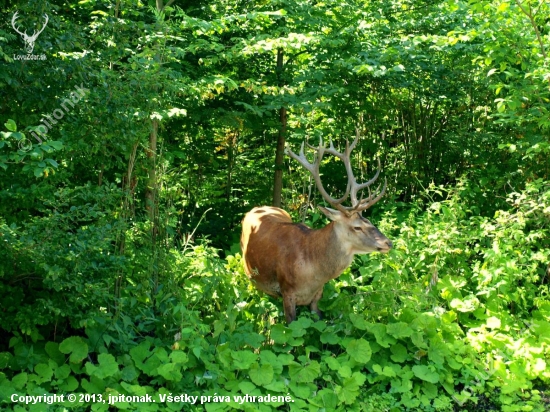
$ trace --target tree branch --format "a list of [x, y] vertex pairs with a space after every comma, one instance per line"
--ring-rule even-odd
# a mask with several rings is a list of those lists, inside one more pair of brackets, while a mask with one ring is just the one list
[[523, 13], [529, 18], [531, 25], [533, 28], [535, 32], [542, 54], [546, 60], [547, 56], [545, 49], [544, 44], [541, 37], [540, 32], [534, 19], [535, 15], [532, 10], [530, 2], [528, 0], [527, 2], [529, 6], [529, 10], [528, 10], [521, 4], [519, 0], [515, 0], [515, 2]]

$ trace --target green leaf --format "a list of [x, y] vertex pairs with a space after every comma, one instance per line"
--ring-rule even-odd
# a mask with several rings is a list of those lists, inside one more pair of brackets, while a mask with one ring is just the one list
[[364, 364], [368, 362], [371, 358], [372, 352], [370, 346], [368, 342], [362, 338], [356, 340], [352, 340], [348, 345], [346, 349], [348, 353], [356, 362]]
[[10, 131], [15, 132], [17, 131], [17, 127], [15, 121], [11, 119], [8, 119], [8, 120], [5, 124], [6, 129]]
[[0, 370], [6, 368], [13, 357], [13, 356], [11, 353], [7, 352], [1, 352], [0, 355]]
[[316, 388], [314, 384], [308, 383], [297, 383], [293, 381], [289, 382], [289, 387], [297, 398], [305, 399], [309, 399], [313, 392]]
[[17, 141], [20, 141], [26, 138], [24, 134], [20, 132], [14, 132], [10, 134], [12, 135], [10, 136], [14, 137]]
[[12, 382], [15, 388], [22, 391], [23, 387], [27, 384], [28, 379], [28, 375], [25, 371], [16, 375], [12, 378]]
[[259, 386], [263, 386], [269, 384], [273, 379], [274, 374], [273, 367], [268, 364], [259, 365], [255, 364], [249, 369], [249, 374], [251, 381], [255, 384]]
[[121, 379], [128, 382], [134, 381], [139, 375], [136, 369], [133, 365], [129, 365], [125, 367], [124, 367], [122, 371], [121, 372]]
[[64, 354], [59, 351], [59, 344], [55, 342], [49, 342], [45, 343], [45, 351], [51, 359], [55, 361], [58, 365], [63, 365], [65, 361], [65, 357]]
[[308, 383], [312, 382], [319, 376], [320, 372], [320, 364], [316, 361], [312, 361], [304, 366], [296, 362], [291, 363], [289, 366], [289, 374], [292, 379], [296, 382]]
[[252, 382], [246, 381], [241, 381], [238, 385], [239, 388], [243, 394], [251, 394], [255, 389], [256, 391], [256, 387]]
[[366, 321], [365, 316], [352, 313], [350, 313], [349, 317], [354, 327], [360, 330], [368, 330], [369, 324], [370, 323]]
[[410, 392], [406, 393], [404, 393], [401, 399], [401, 403], [408, 408], [412, 410], [417, 410], [419, 405], [420, 405], [420, 400], [414, 395]]
[[441, 365], [445, 364], [445, 356], [449, 351], [445, 343], [440, 340], [440, 338], [435, 338], [430, 340], [430, 345], [428, 349], [428, 356], [430, 360], [436, 364]]
[[337, 394], [331, 389], [326, 388], [317, 392], [316, 396], [310, 400], [311, 403], [320, 408], [324, 408], [324, 410], [329, 411], [337, 410], [337, 407], [339, 403], [339, 399]]
[[99, 365], [95, 375], [102, 379], [111, 376], [115, 375], [119, 371], [118, 364], [115, 359], [113, 355], [107, 353], [103, 353], [98, 356]]
[[78, 388], [79, 384], [77, 380], [74, 376], [68, 376], [63, 382], [63, 383], [58, 386], [60, 390], [67, 392], [72, 392], [76, 390]]
[[182, 375], [180, 371], [179, 370], [179, 366], [174, 363], [165, 363], [167, 364], [160, 365], [157, 369], [158, 374], [160, 375], [167, 380], [172, 381], [179, 381], [182, 379]]
[[169, 356], [169, 357], [173, 363], [185, 365], [188, 361], [189, 360], [187, 354], [181, 351], [173, 351]]
[[338, 370], [338, 374], [343, 378], [347, 378], [352, 376], [352, 371], [349, 365], [342, 365]]
[[271, 338], [275, 343], [282, 344], [287, 343], [292, 336], [292, 330], [280, 324], [275, 324], [271, 329]]
[[279, 380], [275, 380], [270, 383], [264, 386], [267, 390], [275, 392], [279, 392], [284, 393], [288, 392], [288, 388], [286, 384], [283, 382]]
[[39, 378], [37, 381], [37, 383], [47, 382], [50, 381], [53, 375], [53, 371], [51, 367], [49, 365], [42, 363], [40, 363], [35, 366], [34, 370], [36, 374], [37, 374]]
[[335, 344], [339, 343], [340, 339], [336, 333], [333, 332], [335, 331], [329, 330], [328, 329], [321, 333], [320, 339], [322, 343]]
[[386, 333], [386, 325], [379, 323], [375, 324], [369, 325], [369, 332], [373, 333], [376, 339], [376, 341], [381, 347], [387, 348], [396, 343], [397, 341], [392, 337]]
[[56, 168], [58, 167], [58, 163], [54, 160], [49, 158], [47, 158], [46, 157], [45, 162], [48, 162], [52, 167]]
[[338, 397], [341, 402], [348, 404], [352, 404], [355, 400], [359, 394], [359, 388], [362, 386], [366, 379], [364, 375], [356, 371], [351, 378], [344, 379], [342, 386], [336, 386], [336, 392]]
[[413, 387], [413, 384], [411, 380], [407, 378], [402, 378], [404, 379], [392, 379], [391, 382], [391, 387], [392, 391], [399, 393], [407, 393], [411, 391]]
[[300, 337], [304, 336], [307, 332], [307, 328], [308, 328], [314, 323], [311, 319], [303, 317], [301, 317], [296, 320], [289, 325], [289, 329], [293, 330], [292, 331], [292, 337]]
[[233, 363], [236, 368], [241, 370], [251, 368], [249, 367], [257, 361], [258, 355], [252, 352], [248, 351], [232, 351], [231, 355], [233, 359]]
[[71, 354], [69, 359], [71, 363], [78, 363], [87, 357], [88, 353], [88, 346], [86, 342], [80, 337], [69, 337], [61, 342], [59, 346], [59, 352], [66, 354]]
[[294, 360], [294, 356], [290, 354], [286, 354], [284, 353], [278, 355], [278, 359], [281, 363], [283, 365], [290, 365]]
[[228, 343], [225, 343], [218, 346], [216, 350], [217, 352], [217, 358], [222, 366], [227, 369], [231, 368], [232, 359], [231, 354], [231, 350]]
[[145, 340], [135, 347], [130, 350], [130, 356], [134, 361], [136, 365], [140, 370], [144, 371], [145, 366], [144, 361], [147, 357], [151, 355], [149, 349], [151, 346], [151, 341]]
[[60, 141], [48, 141], [48, 145], [52, 147], [56, 150], [61, 150], [63, 147], [63, 143]]
[[432, 383], [427, 382], [423, 382], [422, 386], [422, 390], [426, 396], [430, 399], [434, 399], [438, 396], [438, 391], [437, 386]]
[[394, 369], [389, 366], [385, 366], [383, 367], [377, 364], [376, 364], [374, 365], [373, 366], [373, 371], [380, 375], [392, 378], [396, 376], [396, 371], [395, 373]]
[[260, 359], [263, 364], [268, 364], [273, 368], [273, 372], [278, 375], [282, 374], [283, 368], [283, 364], [279, 358], [272, 351], [268, 350], [265, 350], [260, 353]]
[[335, 371], [339, 370], [341, 366], [339, 362], [336, 358], [332, 357], [325, 357], [323, 359], [327, 365], [331, 370]]
[[106, 385], [104, 381], [94, 376], [91, 376], [89, 381], [86, 379], [82, 379], [81, 384], [82, 388], [88, 393], [93, 394], [97, 394], [102, 393], [105, 391]]
[[428, 346], [425, 340], [424, 339], [424, 335], [422, 332], [416, 331], [411, 336], [411, 340], [415, 346], [419, 347], [420, 348], [427, 348]]
[[121, 382], [121, 386], [126, 390], [128, 394], [132, 395], [145, 396], [147, 392], [147, 388], [143, 386], [129, 384], [125, 382]]
[[[151, 360], [153, 352], [149, 350], [151, 346], [151, 341], [145, 340], [137, 346], [131, 349], [130, 350], [130, 354], [137, 368], [148, 374], [153, 372], [161, 363], [157, 360]], [[148, 357], [149, 359], [145, 361]]]
[[410, 328], [407, 323], [402, 322], [398, 322], [396, 323], [391, 323], [386, 325], [386, 332], [390, 335], [394, 337], [399, 339], [412, 336], [413, 331], [414, 330]]
[[54, 373], [56, 379], [60, 379], [61, 380], [65, 379], [70, 375], [71, 371], [70, 367], [68, 364], [64, 364], [55, 369]]
[[168, 356], [165, 347], [156, 347], [152, 355], [147, 359], [143, 365], [143, 370], [147, 375], [153, 376], [157, 374], [157, 368], [169, 362]]
[[408, 352], [405, 346], [399, 343], [396, 344], [391, 346], [390, 350], [392, 354], [390, 357], [393, 361], [398, 363], [402, 363], [407, 359], [408, 353]]
[[416, 377], [425, 381], [432, 383], [438, 383], [439, 381], [439, 374], [425, 365], [415, 365], [412, 369], [413, 372]]
[[479, 305], [479, 301], [476, 297], [472, 296], [470, 296], [470, 297], [462, 299], [458, 299], [456, 298], [451, 301], [450, 304], [451, 307], [461, 312], [473, 312]]

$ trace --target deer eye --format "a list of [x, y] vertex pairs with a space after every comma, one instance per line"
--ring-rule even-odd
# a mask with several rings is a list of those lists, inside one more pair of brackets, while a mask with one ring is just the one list
[[354, 230], [359, 231], [363, 230], [362, 229], [361, 227], [356, 227], [358, 226], [354, 227]]

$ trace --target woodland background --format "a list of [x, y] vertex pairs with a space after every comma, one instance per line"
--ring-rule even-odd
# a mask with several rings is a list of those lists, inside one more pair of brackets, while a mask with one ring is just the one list
[[[550, 409], [550, 160], [550, 3], [545, 1], [303, 0], [109, 1], [32, 1], [0, 3], [0, 338], [0, 404], [7, 410], [107, 410], [108, 405], [88, 402], [27, 406], [10, 402], [11, 394], [77, 393], [111, 395], [179, 394], [220, 396], [223, 402], [194, 405], [179, 403], [119, 403], [118, 408], [131, 410], [454, 411], [472, 410], [541, 411]], [[342, 276], [326, 285], [320, 307], [327, 317], [320, 322], [303, 307], [296, 322], [285, 325], [281, 303], [254, 291], [242, 271], [238, 241], [243, 214], [257, 204], [281, 204], [297, 220], [318, 227], [324, 223], [314, 207], [322, 202], [306, 171], [282, 155], [285, 143], [297, 151], [300, 142], [332, 138], [341, 149], [357, 126], [363, 135], [352, 159], [360, 179], [372, 176], [379, 156], [388, 185], [387, 195], [367, 215], [395, 244], [391, 253], [360, 256]], [[33, 49], [46, 60], [24, 61], [16, 57], [26, 54], [21, 36], [10, 25], [16, 10], [18, 27], [30, 34], [50, 18]], [[332, 194], [342, 193], [346, 180], [341, 163], [327, 157], [322, 167], [324, 183]], [[226, 395], [290, 395], [294, 402], [243, 404], [225, 401]], [[56, 112], [77, 86], [89, 90], [72, 108]], [[38, 142], [34, 137], [45, 118], [65, 113]]]

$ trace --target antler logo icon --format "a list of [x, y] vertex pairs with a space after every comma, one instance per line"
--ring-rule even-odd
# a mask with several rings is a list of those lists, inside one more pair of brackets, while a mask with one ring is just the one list
[[19, 12], [15, 12], [12, 18], [11, 22], [13, 27], [15, 31], [21, 35], [25, 43], [25, 48], [28, 54], [32, 53], [34, 48], [35, 42], [37, 38], [47, 25], [49, 19], [47, 14], [44, 14], [45, 21], [43, 27], [39, 31], [35, 31], [31, 36], [27, 35], [26, 31], [22, 33], [16, 26], [16, 20]]

